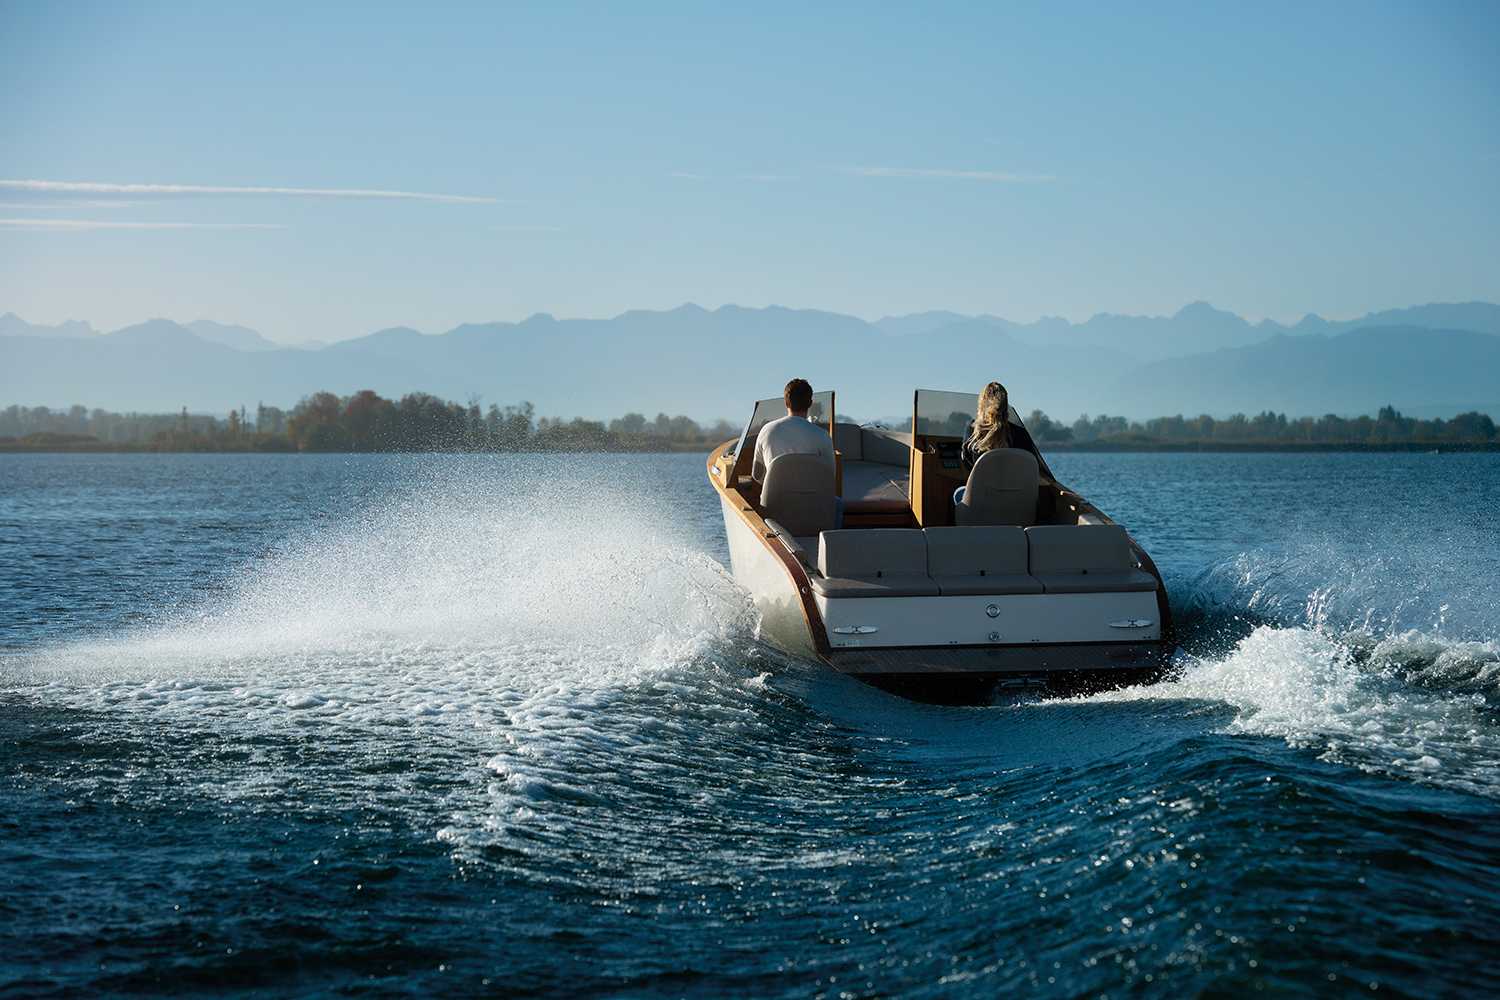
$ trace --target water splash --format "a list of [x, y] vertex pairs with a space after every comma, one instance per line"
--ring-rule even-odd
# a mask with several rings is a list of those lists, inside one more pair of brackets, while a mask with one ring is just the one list
[[1454, 614], [1454, 602], [1436, 596], [1455, 593], [1439, 567], [1427, 567], [1426, 575], [1386, 554], [1355, 553], [1315, 542], [1295, 550], [1242, 553], [1203, 572], [1182, 600], [1185, 650], [1173, 679], [1084, 699], [1098, 702], [1181, 699], [1220, 702], [1236, 710], [1227, 732], [1279, 737], [1294, 747], [1313, 749], [1324, 760], [1500, 797], [1500, 642], [1487, 638], [1489, 594], [1469, 592], [1461, 615]]
[[689, 663], [716, 643], [735, 643], [750, 632], [751, 608], [722, 567], [674, 530], [675, 518], [648, 494], [606, 479], [561, 482], [542, 469], [485, 476], [430, 462], [384, 499], [305, 531], [228, 573], [223, 589], [192, 606], [175, 608], [155, 624], [106, 638], [45, 648], [12, 660], [7, 686], [42, 686], [108, 701], [179, 701], [199, 711], [231, 699], [237, 712], [283, 711], [327, 716], [364, 711], [427, 714], [501, 695], [623, 683]]

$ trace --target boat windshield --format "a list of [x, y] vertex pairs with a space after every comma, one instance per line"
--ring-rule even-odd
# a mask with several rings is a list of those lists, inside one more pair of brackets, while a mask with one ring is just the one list
[[916, 435], [955, 438], [962, 437], [968, 424], [974, 417], [978, 400], [978, 394], [919, 389], [915, 393], [914, 423], [913, 430]]
[[[786, 407], [782, 396], [757, 401], [739, 439], [734, 452], [738, 458], [737, 465], [737, 474], [747, 474], [746, 469], [739, 469], [740, 464], [747, 461], [747, 457], [753, 449], [755, 438], [759, 431], [766, 423], [786, 415]], [[825, 425], [832, 437], [835, 393], [831, 390], [814, 393], [808, 416], [809, 421]]]
[[[914, 419], [914, 434], [937, 437], [962, 437], [966, 431], [968, 423], [974, 419], [978, 401], [978, 394], [919, 389], [915, 392]], [[1020, 426], [1022, 422], [1013, 405], [1007, 414], [1010, 423]]]

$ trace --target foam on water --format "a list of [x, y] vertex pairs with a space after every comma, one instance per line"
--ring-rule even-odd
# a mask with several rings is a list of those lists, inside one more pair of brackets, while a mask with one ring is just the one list
[[675, 518], [634, 491], [604, 481], [560, 484], [540, 472], [528, 477], [446, 476], [424, 465], [424, 476], [375, 505], [308, 530], [228, 574], [224, 591], [195, 606], [172, 609], [156, 624], [105, 638], [46, 648], [11, 660], [6, 685], [73, 701], [258, 718], [279, 714], [360, 720], [444, 716], [483, 703], [558, 698], [573, 690], [626, 684], [677, 669], [749, 633], [750, 607], [721, 566], [674, 531]]
[[[194, 491], [128, 545], [85, 538], [28, 550], [75, 575], [28, 598], [30, 639], [0, 655], [7, 844], [10, 920], [0, 950], [54, 970], [55, 994], [199, 991], [446, 993], [512, 992], [830, 994], [1307, 992], [1308, 988], [1467, 993], [1490, 981], [1500, 906], [1492, 893], [1497, 772], [1495, 576], [1474, 571], [1486, 540], [1468, 536], [1429, 566], [1420, 539], [1390, 556], [1351, 538], [1289, 550], [1218, 540], [1211, 553], [1146, 539], [1159, 557], [1207, 570], [1173, 584], [1185, 651], [1175, 680], [1093, 698], [972, 708], [917, 705], [779, 656], [755, 642], [750, 605], [716, 560], [718, 506], [702, 487], [701, 462], [577, 460], [555, 469], [538, 456], [267, 459], [285, 478], [255, 499], [254, 529], [236, 535], [227, 501], [209, 524], [178, 517], [259, 467], [203, 460]], [[139, 590], [91, 618], [104, 589], [78, 583], [92, 566], [200, 596], [102, 640], [40, 644], [148, 610]], [[1197, 480], [1163, 515], [1161, 531], [1203, 509]], [[305, 485], [332, 470], [366, 504]], [[135, 557], [170, 562], [170, 573], [136, 575]], [[53, 628], [53, 606], [81, 612]], [[235, 561], [206, 571], [216, 551]]]
[[672, 511], [629, 484], [508, 474], [499, 482], [476, 476], [471, 466], [452, 477], [429, 460], [422, 476], [375, 504], [315, 527], [228, 572], [225, 589], [195, 606], [172, 609], [158, 623], [108, 638], [43, 648], [0, 663], [0, 687], [40, 705], [99, 712], [110, 729], [208, 734], [254, 745], [270, 737], [296, 746], [340, 745], [352, 757], [415, 759], [448, 790], [420, 792], [380, 772], [306, 770], [295, 757], [262, 759], [256, 767], [179, 772], [177, 778], [200, 796], [227, 805], [317, 780], [308, 801], [385, 801], [465, 863], [506, 848], [546, 873], [567, 837], [589, 829], [591, 809], [625, 803], [644, 773], [684, 774], [681, 746], [701, 730], [731, 741], [758, 724], [754, 707], [766, 703], [764, 672], [785, 662], [753, 642], [753, 609], [721, 565], [685, 540]]
[[1253, 548], [1206, 567], [1174, 596], [1187, 613], [1212, 616], [1243, 615], [1264, 620], [1305, 624], [1315, 628], [1379, 634], [1413, 629], [1437, 632], [1456, 639], [1490, 640], [1500, 624], [1500, 587], [1496, 586], [1492, 562], [1495, 540], [1489, 525], [1469, 525], [1467, 530], [1453, 529], [1439, 547], [1394, 544], [1384, 531], [1354, 541], [1344, 537], [1310, 537], [1277, 547]]
[[[174, 609], [158, 624], [107, 638], [32, 651], [5, 664], [0, 683], [49, 703], [154, 713], [223, 727], [420, 726], [471, 741], [499, 782], [485, 812], [522, 810], [546, 788], [582, 800], [595, 793], [570, 770], [603, 747], [628, 754], [648, 745], [664, 711], [708, 725], [752, 724], [754, 705], [772, 695], [763, 684], [765, 671], [787, 663], [750, 641], [754, 613], [724, 569], [681, 531], [682, 515], [648, 490], [600, 476], [553, 477], [545, 467], [487, 475], [429, 460], [373, 505], [318, 524], [226, 574], [225, 589], [197, 606]], [[1484, 635], [1490, 594], [1456, 594], [1440, 574], [1421, 575], [1396, 556], [1313, 541], [1291, 551], [1248, 551], [1205, 569], [1178, 603], [1193, 624], [1178, 676], [1168, 682], [1095, 696], [1098, 703], [1154, 699], [1212, 701], [1234, 709], [1230, 731], [1276, 737], [1352, 766], [1500, 795], [1500, 744], [1494, 719], [1500, 700], [1500, 645]], [[882, 711], [861, 701], [861, 720]], [[848, 700], [843, 691], [811, 701]]]
[[[1171, 680], [1099, 695], [1090, 700], [1102, 702], [1154, 699], [1187, 699], [1220, 702], [1236, 710], [1229, 732], [1280, 737], [1293, 746], [1315, 749], [1324, 760], [1500, 797], [1500, 642], [1485, 637], [1495, 599], [1481, 587], [1457, 597], [1434, 566], [1421, 576], [1393, 557], [1344, 552], [1327, 545], [1309, 545], [1292, 552], [1248, 552], [1206, 570], [1183, 602], [1189, 621], [1188, 649]], [[1452, 613], [1461, 599], [1464, 614]]]

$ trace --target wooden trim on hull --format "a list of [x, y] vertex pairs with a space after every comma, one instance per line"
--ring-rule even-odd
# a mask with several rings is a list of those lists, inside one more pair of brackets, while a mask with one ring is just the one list
[[707, 465], [708, 477], [726, 507], [736, 513], [769, 553], [783, 566], [798, 597], [804, 622], [816, 653], [826, 661], [831, 649], [822, 617], [814, 601], [806, 570], [797, 558], [779, 541], [761, 516], [734, 483], [723, 481], [734, 476], [735, 464], [723, 461], [725, 452], [737, 442], [727, 441], [709, 456]]

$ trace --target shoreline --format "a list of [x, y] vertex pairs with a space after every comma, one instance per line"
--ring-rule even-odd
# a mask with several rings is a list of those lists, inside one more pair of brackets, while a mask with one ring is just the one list
[[[1420, 453], [1500, 453], [1500, 442], [1487, 442], [1414, 442], [1375, 444], [1325, 442], [1321, 443], [1142, 442], [1136, 443], [1088, 442], [1038, 442], [1042, 454], [1075, 453]], [[550, 448], [506, 450], [495, 449], [373, 450], [332, 449], [328, 450], [260, 448], [160, 448], [147, 445], [103, 444], [69, 446], [49, 445], [29, 446], [12, 443], [0, 443], [0, 454], [214, 454], [218, 455], [355, 454], [387, 455], [408, 454], [675, 454], [708, 453], [721, 442], [670, 447], [634, 448]]]

